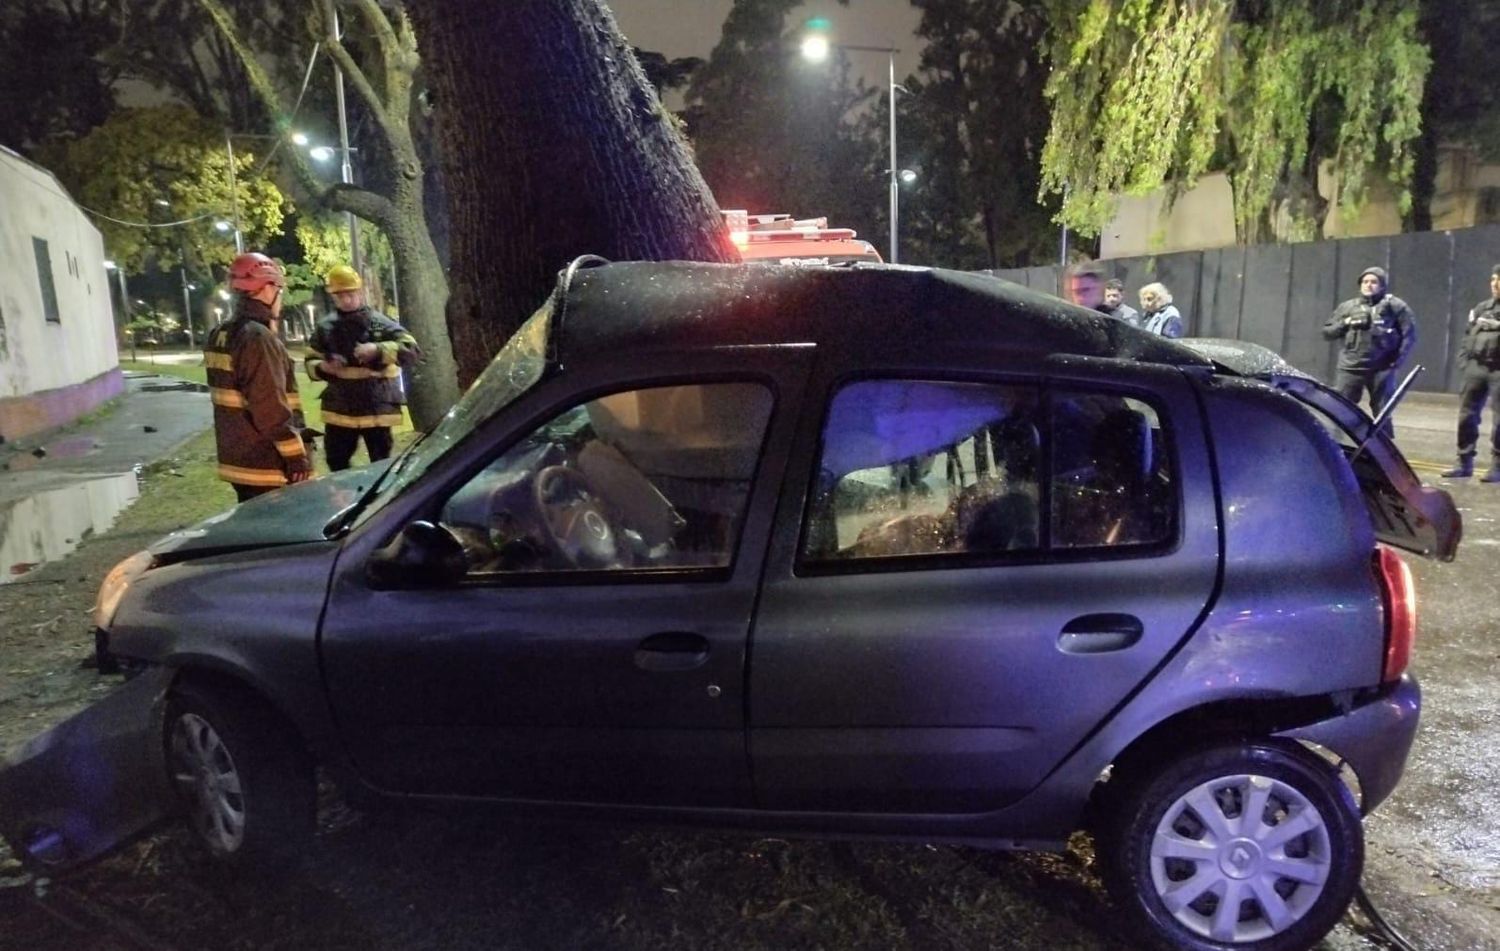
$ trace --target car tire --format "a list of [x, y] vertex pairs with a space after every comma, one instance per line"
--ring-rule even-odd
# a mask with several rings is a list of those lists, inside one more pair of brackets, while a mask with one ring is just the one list
[[[1299, 746], [1250, 741], [1213, 746], [1188, 753], [1151, 772], [1142, 770], [1120, 777], [1125, 788], [1107, 798], [1111, 808], [1098, 833], [1102, 876], [1112, 897], [1144, 942], [1181, 951], [1301, 951], [1313, 946], [1341, 919], [1359, 884], [1364, 858], [1363, 827], [1353, 796], [1328, 764]], [[1260, 820], [1249, 818], [1258, 802]], [[1238, 905], [1231, 913], [1226, 898]]]
[[176, 686], [169, 697], [163, 739], [169, 778], [195, 839], [216, 860], [241, 871], [254, 872], [281, 870], [295, 862], [316, 828], [316, 787], [311, 762], [288, 726], [268, 706], [246, 691], [187, 683]]

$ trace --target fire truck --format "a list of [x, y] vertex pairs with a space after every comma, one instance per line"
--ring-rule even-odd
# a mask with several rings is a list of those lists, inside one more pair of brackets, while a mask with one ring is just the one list
[[726, 210], [724, 214], [731, 238], [745, 262], [753, 262], [811, 266], [862, 263], [879, 263], [883, 260], [869, 242], [858, 239], [855, 230], [846, 228], [829, 228], [826, 217], [798, 219], [786, 214], [751, 214], [743, 210]]

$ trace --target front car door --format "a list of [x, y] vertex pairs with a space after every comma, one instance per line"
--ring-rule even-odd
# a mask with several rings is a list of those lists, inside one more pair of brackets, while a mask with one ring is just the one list
[[[373, 786], [402, 793], [620, 803], [743, 807], [750, 799], [743, 712], [745, 646], [777, 488], [795, 416], [805, 355], [768, 350], [655, 358], [651, 379], [611, 379], [599, 368], [575, 367], [518, 402], [410, 489], [416, 498], [368, 526], [341, 557], [320, 638], [332, 708], [356, 766]], [[403, 525], [419, 518], [439, 522], [463, 542], [470, 572], [457, 586], [431, 590], [376, 590], [367, 579], [363, 563]], [[576, 380], [601, 381], [580, 394]]]
[[811, 450], [794, 464], [752, 637], [751, 748], [759, 804], [769, 809], [904, 813], [975, 813], [999, 809], [1033, 787], [1156, 670], [1195, 626], [1211, 597], [1218, 567], [1218, 524], [1202, 421], [1187, 380], [1176, 370], [1117, 361], [1096, 373], [1080, 370], [1046, 377], [1001, 376], [978, 368], [960, 377], [896, 368], [874, 377], [820, 381], [824, 409], [798, 442]]

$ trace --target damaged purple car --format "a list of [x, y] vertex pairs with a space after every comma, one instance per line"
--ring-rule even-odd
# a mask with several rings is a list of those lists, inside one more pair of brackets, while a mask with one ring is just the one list
[[1394, 548], [1447, 561], [1456, 553], [1461, 521], [1448, 494], [1422, 486], [1392, 442], [1356, 407], [1250, 344], [1171, 342], [994, 278], [912, 267], [790, 268], [578, 261], [443, 422], [389, 465], [293, 485], [162, 540], [109, 573], [97, 605], [100, 651], [132, 675], [113, 695], [33, 742], [0, 773], [0, 831], [27, 864], [53, 875], [100, 855], [173, 813], [184, 815], [209, 851], [235, 865], [285, 861], [314, 829], [314, 767], [323, 767], [355, 802], [501, 803], [518, 810], [1008, 848], [1058, 849], [1081, 827], [1096, 834], [1102, 872], [1125, 916], [1145, 939], [1172, 948], [1306, 949], [1340, 918], [1362, 874], [1363, 817], [1396, 787], [1418, 723], [1419, 689], [1406, 670], [1416, 625], [1410, 575]]

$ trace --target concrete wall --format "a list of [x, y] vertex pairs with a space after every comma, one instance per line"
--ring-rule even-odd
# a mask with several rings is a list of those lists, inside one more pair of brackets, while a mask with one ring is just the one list
[[[0, 147], [0, 435], [9, 440], [67, 423], [120, 391], [115, 330], [101, 235], [49, 172]], [[51, 320], [38, 267], [35, 240], [46, 241], [55, 302]]]
[[1121, 198], [1116, 216], [1100, 233], [1101, 257], [1110, 258], [1230, 246], [1236, 242], [1232, 192], [1227, 175], [1216, 173], [1202, 177], [1196, 186], [1180, 196], [1169, 212], [1165, 209], [1167, 192], [1162, 190], [1143, 196], [1125, 196]]
[[[1121, 196], [1116, 216], [1101, 232], [1101, 258], [1116, 258], [1228, 247], [1235, 244], [1232, 189], [1225, 174], [1205, 175], [1194, 188], [1182, 195], [1170, 211], [1166, 211], [1164, 189], [1144, 196]], [[1463, 229], [1500, 222], [1500, 164], [1484, 164], [1470, 147], [1446, 146], [1439, 149], [1434, 196], [1431, 205], [1434, 231]], [[1324, 221], [1324, 239], [1396, 235], [1402, 233], [1403, 221], [1396, 190], [1383, 180], [1373, 180], [1359, 214], [1347, 222], [1335, 209]], [[1319, 176], [1319, 192], [1332, 201], [1339, 185], [1326, 162]]]

